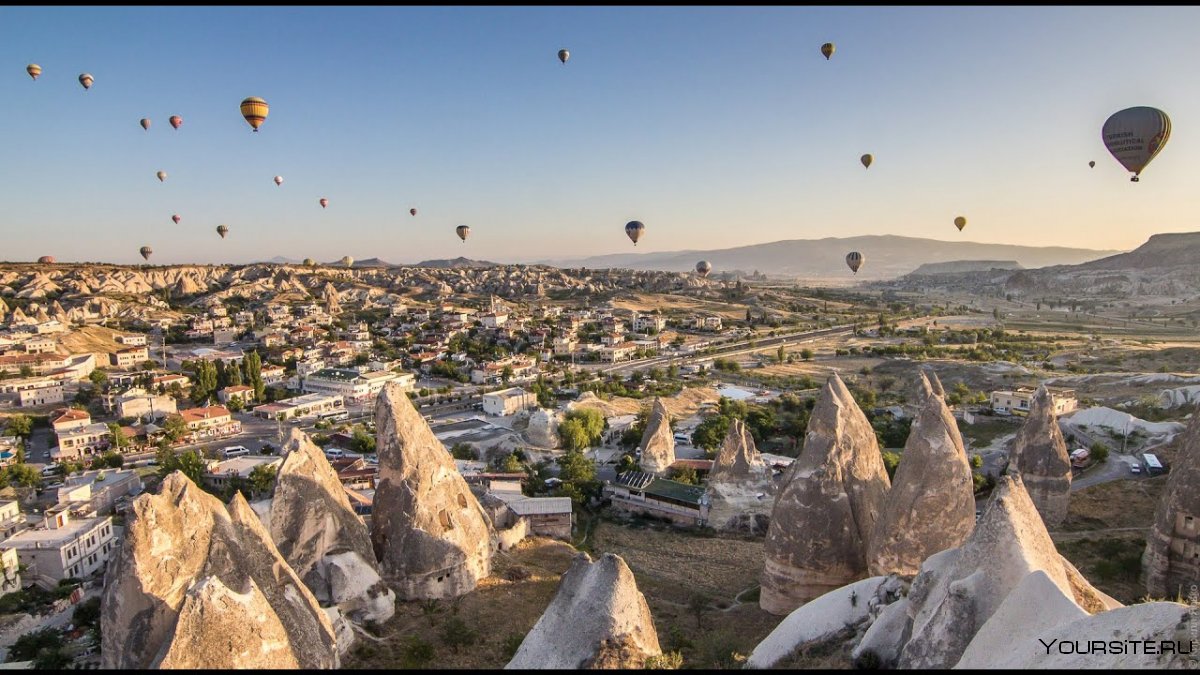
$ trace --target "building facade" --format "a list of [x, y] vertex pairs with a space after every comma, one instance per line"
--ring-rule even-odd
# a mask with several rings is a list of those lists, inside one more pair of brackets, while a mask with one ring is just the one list
[[47, 589], [54, 589], [62, 579], [85, 578], [103, 570], [116, 545], [113, 536], [111, 517], [73, 517], [70, 505], [61, 504], [46, 510], [43, 521], [38, 527], [22, 531], [0, 543], [0, 548], [11, 548], [16, 550], [20, 563], [26, 566], [25, 578]]
[[535, 395], [518, 387], [484, 394], [482, 398], [483, 411], [489, 415], [502, 416], [511, 415], [537, 406], [537, 401]]

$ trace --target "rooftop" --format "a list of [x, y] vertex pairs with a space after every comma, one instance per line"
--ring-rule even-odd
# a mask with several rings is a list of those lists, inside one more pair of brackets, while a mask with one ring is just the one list
[[485, 394], [483, 396], [492, 396], [505, 399], [520, 396], [529, 395], [523, 388], [517, 387], [510, 388]]
[[277, 456], [264, 456], [246, 455], [225, 460], [212, 462], [206, 469], [205, 475], [227, 475], [235, 473], [241, 477], [248, 477], [252, 470], [261, 465], [277, 465], [282, 464], [282, 458]]
[[315, 378], [345, 382], [350, 382], [360, 377], [360, 373], [357, 370], [333, 368], [325, 368], [310, 374], [308, 378]]
[[529, 515], [568, 514], [572, 513], [572, 503], [569, 497], [556, 497], [526, 498], [509, 501], [505, 500], [509, 508], [519, 516]]
[[0, 543], [5, 548], [28, 549], [41, 548], [52, 548], [66, 544], [76, 539], [82, 534], [90, 530], [103, 521], [109, 521], [109, 517], [102, 518], [89, 518], [69, 519], [66, 525], [60, 528], [52, 529], [41, 527], [25, 530]]
[[210, 406], [206, 407], [184, 410], [179, 413], [183, 418], [185, 422], [191, 422], [222, 417], [227, 417], [231, 415], [230, 411], [226, 408], [222, 406]]

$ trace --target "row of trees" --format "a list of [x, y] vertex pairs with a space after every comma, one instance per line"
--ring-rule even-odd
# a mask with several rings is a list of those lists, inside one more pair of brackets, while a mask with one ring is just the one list
[[191, 397], [193, 401], [200, 402], [210, 399], [221, 389], [232, 386], [249, 385], [254, 391], [255, 400], [263, 402], [265, 394], [265, 385], [261, 373], [262, 362], [261, 357], [255, 350], [247, 353], [240, 364], [234, 363], [227, 364], [221, 360], [212, 361], [208, 360], [187, 361], [183, 365], [184, 369], [191, 372], [195, 381], [193, 385]]

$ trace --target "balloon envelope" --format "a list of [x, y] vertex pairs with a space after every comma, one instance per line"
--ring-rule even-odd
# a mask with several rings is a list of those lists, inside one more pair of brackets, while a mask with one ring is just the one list
[[1090, 168], [1094, 168], [1095, 164], [1095, 161], [1089, 161], [1089, 166]]
[[140, 120], [140, 125], [146, 130], [150, 129], [151, 124], [151, 120], [148, 118], [144, 118]]
[[216, 229], [217, 232], [223, 240], [225, 238], [228, 231], [227, 226], [223, 225], [219, 225]]
[[961, 216], [954, 218], [954, 223], [960, 232], [964, 229], [967, 223], [966, 219]]
[[79, 76], [79, 81], [85, 90], [90, 88], [94, 82], [94, 78], [90, 74], [84, 73]]
[[327, 207], [329, 200], [325, 198], [320, 198], [319, 203], [322, 207], [323, 208]]
[[625, 232], [632, 241], [636, 245], [639, 240], [644, 233], [645, 229], [644, 224], [639, 221], [631, 221], [625, 225]]
[[565, 49], [561, 49], [558, 53], [558, 57], [562, 63], [566, 63], [570, 56], [569, 51]]
[[177, 115], [174, 115], [169, 118], [169, 122], [173, 128], [178, 129], [181, 125], [183, 120], [181, 116]]
[[696, 270], [698, 274], [702, 277], [707, 277], [711, 270], [713, 266], [709, 262], [705, 260], [700, 260], [696, 265]]
[[1164, 147], [1170, 136], [1171, 124], [1169, 117], [1162, 111], [1152, 107], [1140, 106], [1121, 110], [1109, 117], [1102, 127], [1102, 138], [1106, 147], [1122, 166], [1134, 174], [1131, 180], [1137, 182], [1140, 173]]
[[469, 235], [471, 230], [469, 226], [465, 225], [461, 225], [456, 227], [456, 233], [459, 237], [465, 244], [465, 242]]
[[164, 171], [159, 170], [156, 175], [160, 181], [161, 182], [165, 181], [167, 175], [168, 174]]
[[33, 80], [36, 80], [42, 71], [41, 67], [37, 64], [29, 64], [26, 70]]
[[413, 208], [410, 209], [410, 213], [412, 216], [416, 216], [417, 214], [417, 209]]
[[52, 256], [42, 256], [38, 259], [38, 263], [43, 264], [52, 264], [55, 262], [55, 258]]
[[873, 156], [869, 153], [861, 156], [860, 160], [862, 164], [863, 164], [865, 168], [869, 168], [869, 167], [873, 161]]
[[273, 180], [277, 186], [280, 186], [284, 181], [282, 177], [280, 176], [275, 176]]
[[248, 97], [241, 102], [240, 109], [243, 116], [256, 133], [268, 115], [269, 111], [269, 107], [266, 101], [259, 97]]
[[824, 43], [821, 48], [821, 52], [828, 61], [835, 51], [835, 45], [832, 43]]
[[176, 214], [172, 216], [172, 220], [176, 223], [174, 224], [179, 224], [181, 220], [180, 216]]
[[846, 262], [850, 269], [856, 274], [859, 269], [865, 260], [863, 255], [856, 251], [854, 251], [847, 254], [846, 258]]
[[354, 259], [349, 256], [345, 256], [340, 260], [345, 266], [350, 267], [353, 265]]
[[150, 256], [153, 252], [151, 247], [147, 246], [144, 246], [140, 248], [139, 252], [144, 259], [148, 260]]

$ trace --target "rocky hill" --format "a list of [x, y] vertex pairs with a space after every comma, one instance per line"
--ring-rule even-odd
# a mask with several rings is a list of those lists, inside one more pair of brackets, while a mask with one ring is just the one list
[[1006, 261], [998, 260], [961, 260], [955, 261], [923, 264], [911, 273], [911, 275], [929, 275], [952, 274], [975, 272], [984, 272], [994, 270], [1018, 270], [1023, 268], [1018, 262], [1011, 260]]

